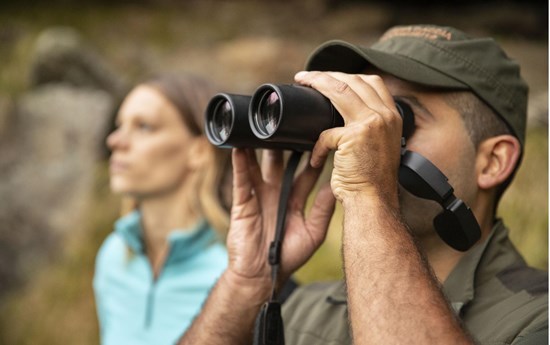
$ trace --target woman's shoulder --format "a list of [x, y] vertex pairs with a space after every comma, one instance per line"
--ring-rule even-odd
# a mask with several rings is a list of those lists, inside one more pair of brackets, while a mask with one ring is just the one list
[[112, 232], [106, 237], [101, 246], [96, 257], [96, 266], [110, 265], [123, 259], [127, 256], [128, 247], [121, 236], [117, 232]]
[[107, 256], [111, 260], [123, 254], [127, 253], [129, 247], [128, 242], [132, 240], [136, 241], [135, 237], [139, 237], [139, 231], [140, 215], [139, 211], [133, 211], [121, 217], [115, 222], [113, 231], [106, 237], [101, 246], [98, 253], [97, 258], [100, 259]]

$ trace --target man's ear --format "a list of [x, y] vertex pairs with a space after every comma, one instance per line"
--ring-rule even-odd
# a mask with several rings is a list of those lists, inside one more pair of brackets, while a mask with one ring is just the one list
[[193, 170], [201, 169], [205, 164], [209, 164], [212, 157], [212, 149], [211, 145], [208, 141], [205, 136], [199, 136], [193, 138], [190, 143], [188, 159], [189, 159], [189, 167]]
[[521, 147], [517, 138], [511, 135], [499, 135], [501, 136], [492, 137], [480, 143], [477, 152], [476, 162], [477, 182], [480, 189], [488, 189], [493, 188], [502, 183], [512, 174], [518, 162], [521, 151]]

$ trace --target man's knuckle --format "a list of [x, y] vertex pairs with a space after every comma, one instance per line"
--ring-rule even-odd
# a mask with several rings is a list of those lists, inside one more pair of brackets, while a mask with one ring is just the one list
[[339, 80], [335, 82], [334, 88], [337, 94], [345, 94], [349, 93], [350, 89], [350, 87], [346, 82]]
[[385, 126], [386, 124], [386, 122], [383, 115], [375, 112], [368, 117], [367, 122], [369, 127], [374, 128], [380, 128]]
[[374, 84], [378, 84], [383, 83], [383, 79], [378, 75], [367, 75], [366, 77], [370, 82]]
[[319, 136], [318, 141], [319, 141], [323, 144], [325, 144], [327, 141], [329, 137], [329, 132], [325, 130], [326, 131], [321, 132]]

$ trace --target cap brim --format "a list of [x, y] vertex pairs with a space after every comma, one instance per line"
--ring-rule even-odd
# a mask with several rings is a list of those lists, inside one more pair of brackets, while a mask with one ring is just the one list
[[373, 66], [384, 72], [404, 80], [427, 86], [455, 89], [469, 89], [467, 85], [443, 73], [417, 61], [411, 58], [400, 55], [388, 53], [375, 49], [359, 47], [344, 41], [334, 40], [325, 43], [316, 49], [310, 56], [306, 64], [306, 70], [311, 71], [337, 71], [347, 73], [362, 73], [368, 66]]

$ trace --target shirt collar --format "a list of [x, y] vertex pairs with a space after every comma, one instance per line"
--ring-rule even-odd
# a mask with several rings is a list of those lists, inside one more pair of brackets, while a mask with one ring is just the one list
[[[169, 233], [167, 240], [169, 244], [169, 253], [166, 262], [166, 264], [193, 256], [217, 241], [217, 236], [215, 232], [208, 224], [205, 220], [201, 220], [192, 227], [184, 229], [175, 229]], [[143, 234], [141, 224], [141, 215], [139, 211], [135, 210], [115, 222], [115, 232], [119, 234], [134, 253], [145, 254], [145, 249], [143, 241]]]
[[115, 224], [115, 232], [119, 234], [134, 253], [144, 253], [144, 248], [142, 240], [142, 232], [140, 224], [141, 218], [139, 211], [135, 210], [130, 213], [117, 220]]
[[463, 307], [473, 300], [475, 295], [475, 287], [480, 285], [482, 279], [489, 279], [497, 273], [499, 268], [508, 260], [507, 255], [503, 255], [502, 249], [509, 244], [507, 228], [503, 224], [502, 220], [498, 219], [488, 237], [484, 242], [477, 245], [462, 257], [459, 262], [451, 272], [443, 284], [443, 290], [456, 313], [459, 315]]
[[[493, 256], [498, 255], [498, 250], [487, 250], [492, 247], [496, 247], [503, 242], [507, 241], [508, 231], [505, 227], [502, 221], [498, 219], [488, 237], [484, 242], [477, 245], [464, 255], [443, 284], [443, 290], [456, 313], [459, 314], [463, 307], [471, 301], [474, 297], [476, 281], [476, 274], [481, 261], [491, 261]], [[342, 280], [328, 297], [327, 302], [334, 304], [345, 304], [347, 300], [347, 296], [345, 284]]]
[[185, 229], [177, 229], [171, 232], [168, 237], [168, 241], [170, 246], [170, 251], [167, 259], [167, 263], [183, 260], [189, 257], [191, 257], [197, 254], [217, 241], [217, 236], [215, 232], [208, 224], [205, 220], [201, 220], [191, 228]]

